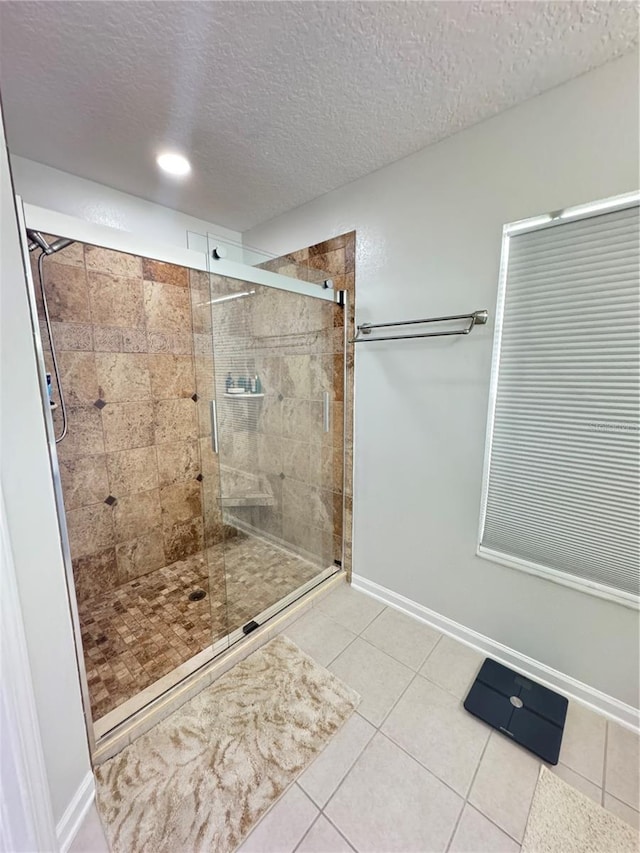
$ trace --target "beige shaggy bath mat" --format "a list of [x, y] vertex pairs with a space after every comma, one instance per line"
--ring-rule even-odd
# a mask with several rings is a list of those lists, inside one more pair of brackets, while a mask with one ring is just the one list
[[638, 833], [629, 825], [566, 783], [543, 765], [538, 781], [522, 846], [521, 853], [637, 853], [640, 848]]
[[224, 853], [234, 850], [262, 815], [322, 749], [353, 712], [359, 701], [358, 695], [283, 636], [276, 638], [241, 662], [172, 715], [97, 769], [97, 802], [110, 846], [115, 853]]

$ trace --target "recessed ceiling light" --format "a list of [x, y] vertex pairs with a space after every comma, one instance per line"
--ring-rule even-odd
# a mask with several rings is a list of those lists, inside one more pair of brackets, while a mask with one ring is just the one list
[[182, 155], [174, 153], [164, 153], [157, 156], [156, 161], [158, 166], [167, 173], [176, 176], [184, 176], [190, 173], [191, 166], [188, 160]]

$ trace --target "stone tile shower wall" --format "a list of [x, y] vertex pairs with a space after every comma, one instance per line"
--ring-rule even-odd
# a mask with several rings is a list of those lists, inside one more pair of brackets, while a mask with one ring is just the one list
[[[238, 506], [227, 510], [234, 518], [249, 524], [253, 529], [281, 541], [324, 567], [334, 560], [334, 535], [341, 535], [334, 527], [336, 504], [334, 489], [342, 477], [342, 462], [333, 470], [333, 435], [324, 433], [322, 427], [322, 392], [328, 391], [333, 400], [333, 424], [337, 430], [342, 424], [341, 386], [337, 400], [333, 392], [333, 307], [320, 301], [281, 291], [263, 291], [245, 302], [251, 362], [261, 379], [265, 396], [257, 402], [228, 399], [227, 407], [235, 425], [240, 428], [245, 424], [256, 431], [247, 444], [250, 460], [247, 469], [256, 471], [259, 491], [269, 493], [270, 505], [247, 507]], [[242, 444], [235, 442], [233, 467], [242, 467]], [[222, 464], [221, 477], [224, 502], [226, 471]], [[250, 409], [245, 412], [239, 411], [242, 405]]]
[[[192, 323], [189, 269], [77, 243], [43, 260], [44, 280], [68, 413], [69, 433], [57, 447], [77, 594], [80, 602], [202, 550], [205, 542], [202, 472], [208, 471], [207, 488], [211, 490], [216, 468], [209, 443], [201, 437]], [[207, 517], [207, 544], [213, 544], [221, 530], [217, 504]], [[47, 369], [52, 373], [46, 328], [41, 323]], [[61, 410], [53, 412], [57, 435], [61, 428]], [[54, 381], [53, 399], [60, 401]]]
[[[348, 291], [348, 310], [332, 309], [334, 328], [331, 342], [321, 335], [316, 349], [307, 362], [304, 356], [283, 355], [280, 364], [275, 366], [273, 380], [285, 396], [292, 394], [292, 389], [305, 387], [305, 373], [310, 372], [310, 432], [295, 429], [288, 417], [301, 407], [294, 399], [283, 409], [281, 457], [285, 477], [283, 481], [282, 520], [285, 537], [292, 536], [297, 543], [303, 543], [306, 537], [312, 546], [317, 543], [318, 529], [306, 530], [309, 520], [332, 518], [333, 536], [333, 559], [341, 559], [343, 483], [344, 487], [344, 567], [350, 577], [352, 555], [354, 345], [349, 343], [344, 350], [344, 323], [347, 327], [347, 340], [352, 339], [355, 333], [355, 256], [356, 232], [352, 231], [261, 265], [266, 268], [285, 274], [302, 276], [298, 265], [324, 271], [332, 277], [335, 289]], [[321, 393], [329, 389], [333, 400], [332, 432], [329, 436], [320, 436], [323, 451], [319, 459], [312, 445], [319, 435], [312, 430], [321, 416]], [[264, 431], [275, 442], [269, 404], [264, 409]], [[311, 462], [322, 466], [320, 473], [311, 466], [305, 475], [306, 453], [304, 443], [309, 440]], [[311, 508], [308, 516], [309, 493], [298, 484], [307, 482], [310, 487]], [[278, 416], [276, 407], [275, 423], [277, 430]], [[346, 377], [343, 384], [346, 357]]]
[[[336, 384], [342, 381], [343, 357], [346, 361], [344, 389], [344, 419], [339, 426], [334, 420], [333, 445], [336, 462], [338, 456], [344, 454], [344, 531], [339, 530], [342, 520], [338, 515], [336, 519], [336, 533], [344, 534], [344, 558], [343, 567], [350, 579], [352, 568], [353, 484], [353, 406], [355, 346], [349, 342], [343, 352], [342, 345], [345, 323], [347, 340], [352, 340], [355, 335], [356, 267], [356, 232], [352, 231], [293, 253], [291, 257], [296, 262], [331, 273], [336, 289], [348, 291], [348, 303], [346, 312], [333, 314], [336, 322], [341, 321], [343, 325], [335, 329], [334, 375]], [[342, 490], [337, 488], [338, 499], [342, 499]]]
[[[78, 598], [81, 602], [223, 540], [217, 455], [212, 452], [209, 404], [214, 383], [208, 274], [78, 243], [44, 260], [45, 283], [69, 416], [69, 433], [58, 449]], [[284, 347], [272, 333], [283, 326], [282, 312], [293, 304], [288, 293], [280, 310], [271, 299], [273, 325], [259, 301], [241, 300], [225, 304], [224, 316], [233, 317], [232, 311], [245, 310], [258, 340], [250, 357], [265, 386], [265, 399], [257, 409], [257, 443], [246, 460], [246, 470], [265, 478], [273, 499], [272, 506], [238, 507], [229, 510], [239, 521], [303, 550], [340, 560], [343, 446], [346, 460], [345, 568], [350, 569], [351, 543], [353, 345], [348, 346], [346, 400], [342, 398], [344, 312], [333, 308], [336, 327], [331, 334], [331, 317], [309, 317], [309, 329], [325, 329], [316, 346]], [[331, 273], [337, 287], [355, 295], [355, 236], [353, 232], [289, 255], [276, 263], [283, 273], [288, 263], [298, 263]], [[321, 390], [329, 390], [333, 399], [332, 433], [327, 437], [311, 428], [321, 422]], [[224, 429], [231, 442], [229, 459], [236, 468], [243, 441]], [[228, 473], [223, 475], [223, 492], [234, 492]], [[351, 297], [347, 320], [352, 331], [354, 305]], [[57, 432], [60, 428], [60, 410], [53, 413]], [[347, 432], [343, 437], [343, 409], [346, 405]], [[225, 389], [223, 375], [219, 378], [218, 396]], [[42, 338], [47, 349], [47, 335], [43, 325]], [[50, 353], [44, 353], [51, 373]], [[298, 322], [296, 308], [290, 322]]]

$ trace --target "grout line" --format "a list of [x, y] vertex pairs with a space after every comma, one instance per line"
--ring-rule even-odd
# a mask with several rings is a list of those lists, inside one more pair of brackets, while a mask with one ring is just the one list
[[466, 802], [465, 797], [457, 791], [448, 783], [441, 779], [436, 773], [408, 751], [405, 747], [395, 741], [386, 733], [380, 730], [378, 734], [386, 739], [395, 747], [416, 763], [431, 776], [448, 789], [454, 794], [464, 803]]
[[[241, 839], [239, 846], [242, 846], [256, 831], [265, 820], [276, 808], [282, 801], [287, 794], [295, 787], [296, 787], [309, 799], [305, 792], [299, 786], [295, 778], [268, 807], [264, 813], [260, 817], [251, 827], [249, 832]], [[303, 839], [313, 824], [317, 820], [318, 814], [314, 819], [309, 827], [303, 834], [302, 838], [297, 842], [296, 847]], [[317, 809], [314, 803], [311, 804]]]
[[560, 760], [558, 761], [557, 765], [551, 765], [544, 761], [540, 760], [543, 765], [552, 772], [554, 772], [553, 768], [557, 766], [563, 766], [574, 774], [578, 776], [585, 781], [594, 786], [600, 789], [601, 787], [598, 783], [578, 771], [573, 767], [565, 762]]
[[[374, 733], [364, 746], [354, 761], [350, 766], [338, 783], [325, 804], [322, 808], [322, 813], [324, 814], [326, 808], [329, 804], [336, 796], [350, 774], [358, 760], [360, 759], [365, 751], [371, 744], [376, 734], [379, 733], [384, 736], [377, 726], [361, 714], [358, 715], [374, 728]], [[353, 713], [358, 713], [356, 709]], [[329, 821], [329, 817], [325, 815], [327, 818]]]
[[322, 811], [322, 815], [338, 833], [345, 841], [351, 849], [358, 853], [357, 848], [352, 844], [344, 833], [335, 823], [331, 818]]
[[479, 807], [468, 800], [466, 800], [464, 805], [474, 810], [490, 823], [498, 830], [508, 838], [516, 843], [520, 849], [523, 840], [519, 840], [512, 835], [505, 829], [501, 826], [493, 819], [487, 816]]
[[442, 638], [441, 633], [431, 649], [429, 650], [416, 668], [399, 659], [391, 652], [379, 646], [372, 640], [364, 636], [364, 631], [368, 630], [383, 614], [387, 610], [393, 610], [393, 608], [385, 607], [363, 631], [359, 636], [364, 640], [372, 645], [377, 649], [385, 654], [401, 665], [419, 675], [420, 671], [439, 642]]
[[445, 848], [445, 851], [448, 853], [449, 850], [457, 832], [462, 816], [467, 805], [467, 801], [463, 799], [461, 808], [452, 830]]
[[[380, 615], [380, 613], [373, 617], [373, 619], [359, 632], [355, 632], [324, 611], [320, 606], [320, 602], [315, 605], [322, 613], [322, 614], [338, 625], [342, 628], [351, 632], [354, 636], [341, 651], [332, 658], [328, 663], [324, 665], [326, 669], [335, 662], [353, 643], [357, 639], [362, 639], [366, 642], [370, 642], [361, 636], [363, 631], [367, 629], [372, 622]], [[329, 594], [321, 599], [322, 600], [329, 597], [334, 591], [333, 589]], [[379, 652], [381, 650], [374, 646]], [[343, 588], [339, 586], [335, 589]], [[384, 606], [383, 610], [387, 608]]]
[[362, 635], [369, 627], [375, 620], [378, 616], [382, 614], [386, 608], [386, 606], [383, 606], [383, 610], [379, 613], [375, 615], [372, 619], [368, 621], [366, 625], [358, 632], [358, 636], [362, 638], [363, 639], [365, 639]]
[[374, 732], [362, 746], [344, 773], [343, 776], [329, 795], [323, 806], [315, 802], [312, 797], [303, 787], [299, 782], [301, 777], [323, 753], [325, 749], [329, 746], [337, 734], [342, 731], [349, 721], [355, 714], [368, 725], [373, 726], [370, 722], [355, 710], [352, 712], [352, 716], [340, 728], [332, 737], [324, 748], [308, 766], [298, 777], [298, 783], [319, 810], [323, 812], [330, 801], [343, 781], [353, 768], [371, 742], [377, 730], [374, 727]]
[[387, 606], [383, 606], [382, 610], [379, 611], [373, 619], [360, 633], [360, 636], [366, 630], [374, 624], [384, 613], [388, 608]]
[[[485, 754], [492, 736], [498, 732], [492, 728], [475, 771], [472, 781], [465, 798], [465, 805], [467, 804], [474, 809], [504, 834], [515, 842], [521, 847], [522, 839], [519, 840], [485, 813], [479, 805], [473, 803], [469, 798], [474, 786], [480, 766]], [[533, 799], [533, 795], [527, 815], [527, 823]], [[535, 795], [535, 787], [534, 792]]]
[[478, 774], [480, 767], [488, 746], [491, 736], [492, 732], [490, 731], [480, 756], [480, 758], [476, 767], [470, 783], [465, 796], [465, 801], [470, 803], [469, 798]]
[[302, 837], [292, 849], [291, 853], [296, 853], [300, 846], [311, 831], [315, 825], [322, 816], [322, 812], [318, 812], [318, 813], [311, 824], [305, 832]]
[[477, 676], [477, 670], [473, 677], [473, 679], [465, 690], [465, 695], [461, 697], [454, 693], [449, 689], [436, 681], [431, 677], [420, 672], [415, 674], [448, 695], [456, 699], [456, 701], [462, 705], [471, 685]]
[[[521, 840], [515, 839], [519, 845], [522, 845], [531, 814], [531, 811], [537, 788], [538, 780], [536, 780], [536, 786], [534, 789], [529, 806], [522, 836]], [[508, 832], [508, 834], [513, 838]]]
[[[304, 796], [313, 806], [320, 814], [322, 810], [313, 800], [310, 796], [302, 787], [299, 783], [299, 779], [301, 774], [299, 774], [295, 781], [291, 784], [287, 790], [288, 791], [295, 786], [302, 792]], [[278, 802], [280, 797], [275, 801]], [[318, 818], [316, 817], [313, 822]]]
[[437, 632], [439, 635], [436, 640], [432, 647], [430, 648], [425, 657], [421, 662], [417, 670], [416, 670], [418, 674], [421, 674], [421, 670], [429, 659], [444, 636], [441, 632]]
[[421, 665], [420, 670], [423, 667], [433, 654], [440, 643], [443, 639], [445, 635], [441, 632], [438, 632], [440, 636], [438, 638], [436, 642], [432, 648], [427, 655], [425, 659]]
[[493, 728], [489, 728], [488, 735], [484, 745], [479, 759], [466, 792], [464, 796], [465, 802], [469, 802], [469, 797], [476, 779], [481, 763], [483, 759], [493, 732]]
[[408, 683], [398, 696], [395, 702], [393, 702], [392, 706], [378, 726], [375, 728], [382, 733], [382, 728], [385, 724], [390, 716], [404, 696], [405, 694], [418, 676], [418, 673], [413, 672], [411, 678]]
[[419, 674], [405, 665], [401, 663], [360, 635], [357, 635], [331, 663], [332, 663], [341, 655], [358, 639], [360, 639], [382, 654], [384, 654], [391, 658], [394, 662], [399, 664], [411, 672], [411, 678], [408, 684], [402, 690], [398, 697], [379, 725], [370, 720], [361, 713], [360, 715], [371, 725], [378, 731], [385, 722], [415, 678]]
[[553, 773], [553, 766], [563, 766], [582, 779], [595, 787], [600, 788], [604, 793], [604, 786], [600, 786], [597, 782], [580, 772], [570, 765], [563, 761], [559, 760], [557, 765], [550, 765], [540, 759], [541, 764], [543, 764]]
[[324, 667], [328, 669], [359, 637], [359, 635], [355, 635], [340, 652], [331, 659]]
[[325, 810], [337, 795], [340, 790], [343, 786], [346, 780], [356, 763], [360, 758], [373, 739], [374, 735], [369, 741], [360, 754], [354, 763], [344, 775], [337, 785], [322, 809], [322, 813], [329, 819], [329, 817], [325, 814]]

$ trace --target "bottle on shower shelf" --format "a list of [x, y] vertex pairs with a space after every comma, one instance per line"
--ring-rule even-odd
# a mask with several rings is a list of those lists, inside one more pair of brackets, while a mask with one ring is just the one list
[[231, 372], [228, 372], [227, 376], [225, 380], [225, 389], [228, 393], [230, 388], [234, 387], [234, 381]]

